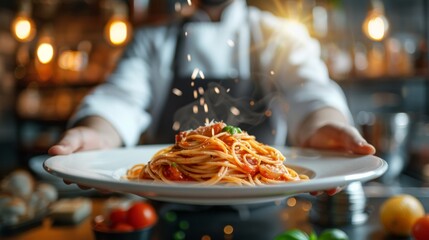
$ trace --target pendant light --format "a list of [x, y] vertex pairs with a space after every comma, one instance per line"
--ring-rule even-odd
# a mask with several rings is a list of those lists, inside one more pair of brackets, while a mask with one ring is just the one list
[[386, 36], [388, 32], [389, 28], [389, 23], [385, 15], [383, 2], [380, 0], [371, 0], [371, 7], [362, 25], [362, 29], [365, 35], [370, 39], [374, 41], [382, 41]]
[[27, 42], [31, 41], [34, 37], [36, 33], [36, 28], [33, 20], [31, 17], [32, 8], [31, 1], [27, 0], [24, 0], [20, 2], [19, 6], [19, 10], [16, 15], [12, 22], [11, 27], [11, 31], [14, 38], [20, 42]]

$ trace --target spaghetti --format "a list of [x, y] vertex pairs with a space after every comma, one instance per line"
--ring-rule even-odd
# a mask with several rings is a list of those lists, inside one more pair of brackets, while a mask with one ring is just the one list
[[176, 135], [176, 142], [175, 144], [157, 152], [147, 164], [137, 164], [127, 171], [126, 176], [128, 180], [150, 179], [170, 183], [174, 183], [186, 181], [191, 181], [206, 185], [220, 184], [233, 185], [247, 185], [252, 186], [302, 180], [308, 179], [306, 175], [301, 175], [292, 169], [285, 166], [284, 163], [285, 157], [276, 149], [256, 141], [255, 137], [235, 127], [229, 126], [222, 122], [218, 122], [205, 126], [200, 127], [194, 130], [181, 132]]

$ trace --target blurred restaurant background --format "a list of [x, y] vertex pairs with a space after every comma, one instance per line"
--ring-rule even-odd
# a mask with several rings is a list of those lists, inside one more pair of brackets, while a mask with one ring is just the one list
[[[146, 25], [160, 24], [173, 19], [193, 5], [189, 0], [17, 0], [13, 1], [0, 1], [0, 177], [17, 168], [26, 168], [30, 159], [36, 156], [46, 154], [47, 149], [59, 138], [66, 125], [67, 120], [84, 95], [108, 76], [135, 28]], [[311, 35], [320, 41], [323, 59], [327, 64], [331, 77], [341, 85], [346, 93], [356, 123], [370, 142], [376, 145], [378, 153], [385, 157], [399, 162], [396, 171], [424, 181], [429, 180], [429, 80], [428, 45], [429, 41], [428, 0], [274, 0], [248, 0], [249, 5], [253, 5], [306, 25]]]

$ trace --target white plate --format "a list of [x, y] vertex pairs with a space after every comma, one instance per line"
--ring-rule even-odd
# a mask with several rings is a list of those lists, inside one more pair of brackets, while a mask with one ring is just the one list
[[301, 173], [307, 174], [311, 179], [307, 181], [293, 182], [281, 184], [251, 187], [245, 186], [198, 186], [187, 184], [176, 184], [172, 185], [147, 181], [131, 181], [121, 178], [127, 169], [138, 163], [146, 163], [159, 150], [168, 145], [146, 145], [133, 148], [126, 148], [109, 150], [81, 152], [69, 155], [51, 157], [44, 162], [44, 168], [52, 174], [67, 180], [87, 186], [116, 192], [131, 193], [155, 200], [189, 204], [220, 205], [246, 204], [266, 202], [280, 199], [300, 193], [333, 188], [357, 181], [367, 181], [381, 176], [387, 169], [387, 162], [375, 156], [361, 156], [292, 148], [277, 147], [286, 157], [286, 164]]
[[45, 182], [53, 185], [58, 191], [60, 196], [62, 196], [83, 195], [94, 193], [97, 193], [94, 191], [85, 191], [81, 189], [75, 185], [68, 185], [63, 182], [61, 178], [55, 177], [54, 175], [50, 174], [44, 170], [43, 163], [52, 156], [46, 155], [39, 155], [33, 157], [29, 159], [28, 164], [29, 167], [36, 176], [41, 182]]

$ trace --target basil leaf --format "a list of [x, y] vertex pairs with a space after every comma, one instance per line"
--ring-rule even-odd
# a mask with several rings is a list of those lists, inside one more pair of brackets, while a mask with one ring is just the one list
[[242, 133], [242, 130], [240, 128], [229, 125], [225, 126], [222, 130], [223, 132], [227, 132], [232, 135], [236, 134], [237, 133]]
[[289, 230], [277, 236], [276, 236], [274, 240], [309, 240], [309, 236], [304, 232], [300, 230], [296, 229], [291, 229], [293, 230]]

